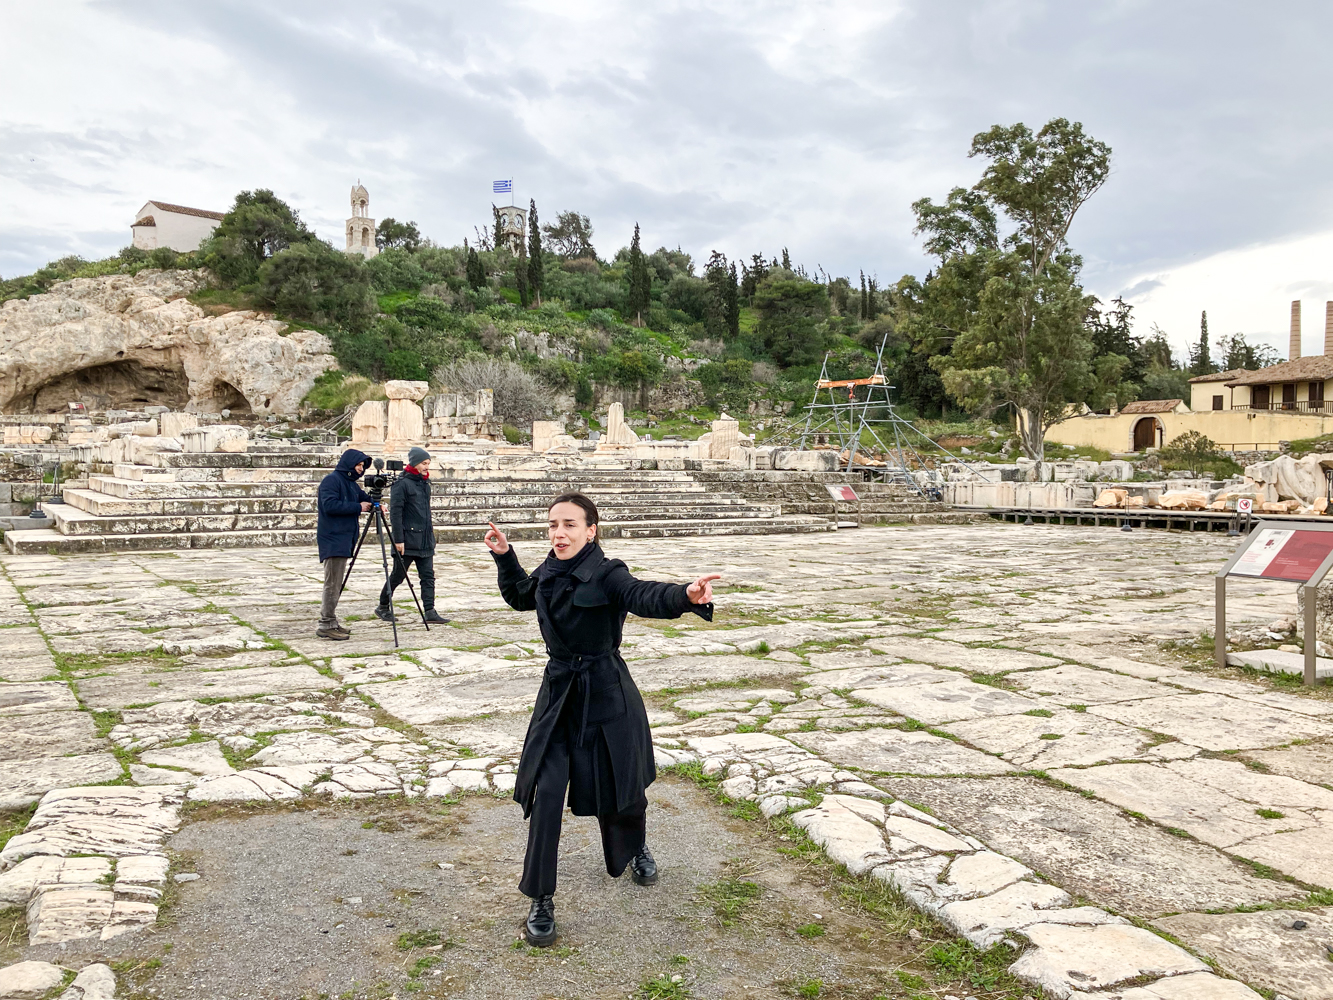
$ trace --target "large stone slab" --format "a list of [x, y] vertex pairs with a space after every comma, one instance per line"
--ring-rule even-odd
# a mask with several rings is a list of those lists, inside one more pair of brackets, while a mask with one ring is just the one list
[[1012, 772], [1012, 766], [994, 757], [922, 731], [905, 732], [893, 729], [871, 728], [865, 730], [841, 733], [819, 732], [793, 732], [787, 738], [837, 765], [878, 772], [923, 775], [946, 775], [951, 774], [990, 775]]
[[1058, 924], [1037, 924], [1026, 927], [1024, 933], [1032, 945], [1010, 968], [1014, 974], [1034, 982], [1058, 997], [1067, 997], [1073, 989], [1107, 988], [1118, 983], [1143, 977], [1208, 971], [1208, 966], [1181, 948], [1142, 928], [1121, 924], [1108, 924], [1090, 927], [1065, 926]]
[[[1195, 950], [1215, 960], [1229, 973], [1257, 986], [1277, 991], [1295, 1000], [1320, 1000], [1333, 995], [1333, 964], [1328, 957], [1327, 945], [1333, 937], [1333, 920], [1327, 908], [1306, 911], [1288, 910], [1222, 914], [1184, 913], [1156, 920], [1154, 924]], [[1302, 931], [1292, 926], [1299, 919], [1307, 925]], [[1199, 994], [1210, 998], [1218, 994]]]
[[641, 691], [655, 691], [670, 687], [677, 688], [696, 686], [714, 682], [728, 682], [797, 676], [807, 670], [804, 664], [772, 660], [740, 655], [689, 655], [634, 661], [629, 670]]
[[1006, 760], [1022, 766], [1038, 769], [1066, 766], [1082, 766], [1140, 756], [1148, 746], [1149, 738], [1136, 729], [1087, 713], [1056, 709], [1049, 716], [1009, 715], [949, 724], [942, 728], [971, 744], [1000, 755]]
[[1207, 750], [1257, 749], [1281, 746], [1298, 739], [1333, 737], [1333, 723], [1300, 714], [1218, 694], [1200, 693], [1089, 707], [1089, 712], [1132, 726], [1168, 734], [1185, 743]]
[[208, 671], [178, 671], [150, 675], [88, 678], [79, 682], [80, 693], [86, 704], [93, 709], [125, 708], [129, 706], [201, 698], [240, 698], [261, 695], [323, 690], [338, 687], [339, 683], [307, 665], [261, 667]]
[[24, 715], [0, 716], [0, 761], [59, 756], [88, 752], [102, 748], [106, 744], [96, 736], [96, 727], [89, 713], [73, 711], [57, 711]]
[[[1274, 823], [1259, 817], [1254, 806], [1172, 770], [1172, 766], [1196, 763], [1189, 760], [1176, 765], [1136, 764], [1117, 764], [1081, 769], [1057, 769], [1050, 772], [1052, 777], [1092, 792], [1122, 808], [1140, 813], [1169, 828], [1184, 830], [1204, 842], [1219, 847], [1228, 848], [1274, 829]], [[1298, 813], [1281, 821], [1281, 826], [1309, 826], [1313, 821]]]
[[489, 670], [440, 678], [422, 678], [365, 685], [357, 689], [364, 696], [372, 699], [392, 715], [413, 725], [472, 717], [495, 712], [515, 712], [531, 706], [535, 700], [544, 668], [536, 666], [497, 666]]
[[34, 681], [57, 673], [54, 660], [40, 632], [32, 627], [0, 628], [0, 679], [11, 682]]
[[928, 638], [895, 637], [888, 639], [875, 639], [866, 643], [867, 647], [902, 659], [931, 663], [973, 672], [995, 673], [1008, 671], [1057, 666], [1060, 661], [1051, 657], [1006, 648], [984, 647], [968, 647], [957, 643]]
[[1113, 648], [1103, 648], [1062, 639], [1056, 640], [1039, 638], [1029, 644], [1027, 648], [1139, 678], [1150, 679], [1166, 678], [1184, 673], [1179, 668], [1123, 655], [1123, 645]]
[[1275, 773], [1318, 784], [1333, 785], [1333, 743], [1314, 743], [1286, 747], [1274, 750], [1252, 751], [1244, 755], [1248, 759], [1253, 759]]
[[169, 653], [196, 653], [207, 654], [233, 652], [246, 649], [264, 649], [270, 644], [250, 627], [235, 624], [229, 616], [218, 616], [225, 618], [227, 624], [162, 629], [158, 631], [143, 632], [132, 629], [112, 629], [105, 631], [52, 636], [51, 641], [55, 651], [66, 654], [96, 654], [146, 651], [160, 648]]
[[1274, 824], [1288, 829], [1251, 839], [1233, 848], [1234, 853], [1269, 866], [1302, 881], [1325, 888], [1333, 888], [1333, 817], [1326, 810], [1315, 814], [1317, 823], [1306, 828], [1292, 830], [1292, 814]]
[[141, 788], [110, 786], [53, 790], [45, 795], [23, 832], [12, 837], [0, 852], [0, 869], [6, 868], [25, 858], [37, 855], [97, 854], [115, 857], [160, 854], [162, 839], [179, 825], [180, 791], [172, 788]]
[[900, 798], [929, 805], [935, 814], [984, 841], [990, 848], [1019, 860], [1072, 893], [1096, 901], [1126, 915], [1149, 916], [1188, 910], [1222, 909], [1300, 898], [1304, 893], [1288, 884], [1255, 877], [1242, 865], [1206, 845], [1176, 837], [1157, 826], [1127, 817], [1118, 807], [1027, 777], [1000, 777], [988, 779], [884, 778], [879, 784]]
[[146, 751], [139, 756], [144, 763], [154, 766], [182, 768], [199, 775], [213, 775], [230, 773], [234, 770], [222, 753], [220, 744], [216, 741], [206, 741], [167, 749]]
[[1025, 691], [1056, 701], [1063, 705], [1076, 704], [1090, 705], [1172, 695], [1174, 690], [1153, 682], [1072, 664], [1066, 664], [1050, 669], [1025, 671], [1014, 674], [1009, 680]]
[[925, 724], [931, 725], [990, 716], [1018, 714], [1040, 706], [1035, 699], [959, 677], [937, 683], [881, 687], [856, 688], [851, 693], [852, 697], [888, 709]]
[[885, 662], [880, 664], [847, 667], [804, 674], [802, 679], [810, 683], [838, 689], [850, 689], [870, 687], [885, 687], [959, 681], [958, 672], [924, 664], [901, 662], [893, 663]]
[[78, 703], [67, 683], [61, 681], [41, 681], [37, 682], [0, 684], [0, 717], [75, 710], [79, 708]]
[[1199, 972], [1167, 977], [1156, 981], [1147, 986], [1114, 989], [1109, 992], [1084, 993], [1077, 991], [1071, 994], [1071, 1000], [1263, 1000], [1261, 995], [1237, 980], [1221, 978], [1215, 974]]
[[51, 789], [108, 782], [122, 777], [123, 771], [120, 762], [110, 753], [94, 753], [82, 755], [53, 757], [36, 757], [26, 760], [0, 760], [0, 809], [12, 809], [25, 807], [35, 802]]

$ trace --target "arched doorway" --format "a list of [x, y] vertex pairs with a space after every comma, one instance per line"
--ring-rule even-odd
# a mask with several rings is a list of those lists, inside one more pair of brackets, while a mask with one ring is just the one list
[[1157, 447], [1157, 420], [1153, 417], [1143, 417], [1133, 427], [1133, 451], [1142, 452], [1148, 448]]

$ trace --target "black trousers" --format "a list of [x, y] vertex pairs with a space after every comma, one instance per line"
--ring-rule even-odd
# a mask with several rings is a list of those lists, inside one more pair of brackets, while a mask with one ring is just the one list
[[[548, 745], [536, 782], [523, 875], [518, 889], [532, 899], [556, 891], [558, 850], [570, 768], [569, 744], [564, 742], [553, 742]], [[645, 818], [647, 801], [645, 796], [627, 812], [598, 815], [606, 870], [613, 877], [619, 877], [645, 844]]]
[[399, 555], [395, 552], [391, 554], [392, 571], [389, 582], [381, 591], [379, 602], [381, 606], [389, 605], [393, 592], [406, 578], [409, 566], [415, 561], [420, 583], [420, 593], [423, 609], [428, 611], [434, 607], [435, 597], [435, 577], [433, 569], [433, 556]]

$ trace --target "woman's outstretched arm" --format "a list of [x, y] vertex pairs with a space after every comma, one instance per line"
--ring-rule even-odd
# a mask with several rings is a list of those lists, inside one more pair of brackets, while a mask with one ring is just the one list
[[674, 619], [689, 611], [711, 621], [713, 612], [712, 595], [712, 581], [720, 578], [720, 574], [709, 574], [700, 577], [688, 585], [639, 580], [633, 577], [622, 562], [606, 574], [605, 587], [626, 612], [645, 618]]
[[492, 522], [483, 540], [497, 563], [499, 589], [503, 598], [510, 607], [519, 611], [528, 611], [536, 609], [536, 579], [524, 571], [506, 537]]

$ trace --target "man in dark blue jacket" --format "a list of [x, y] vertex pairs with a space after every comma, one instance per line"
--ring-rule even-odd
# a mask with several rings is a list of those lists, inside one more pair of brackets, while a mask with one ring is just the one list
[[361, 514], [372, 509], [371, 497], [356, 483], [370, 463], [369, 456], [359, 450], [349, 449], [341, 457], [334, 471], [323, 478], [318, 491], [318, 513], [317, 540], [320, 559], [324, 569], [324, 581], [318, 637], [334, 640], [350, 639], [350, 631], [340, 625], [336, 615], [336, 608], [349, 561], [352, 556], [359, 531]]

